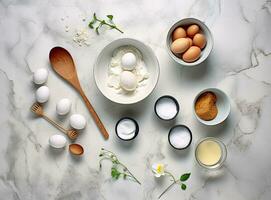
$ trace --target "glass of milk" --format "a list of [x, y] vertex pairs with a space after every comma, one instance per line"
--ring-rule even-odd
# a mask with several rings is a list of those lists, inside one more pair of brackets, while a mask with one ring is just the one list
[[195, 156], [197, 161], [199, 165], [207, 169], [216, 169], [222, 166], [225, 161], [227, 156], [227, 152], [226, 145], [221, 141], [216, 138], [211, 137], [207, 137], [207, 138], [202, 139], [197, 143], [195, 151]]

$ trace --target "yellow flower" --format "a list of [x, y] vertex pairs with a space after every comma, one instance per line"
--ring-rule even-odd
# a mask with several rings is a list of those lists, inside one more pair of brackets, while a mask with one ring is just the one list
[[160, 163], [156, 164], [158, 163], [154, 163], [152, 166], [152, 171], [154, 174], [154, 176], [159, 177], [165, 175], [165, 165]]

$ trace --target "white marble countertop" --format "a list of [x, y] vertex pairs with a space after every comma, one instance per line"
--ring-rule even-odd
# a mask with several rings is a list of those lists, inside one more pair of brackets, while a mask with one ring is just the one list
[[[271, 161], [270, 157], [271, 147], [271, 96], [271, 44], [271, 1], [236, 0], [152, 1], [127, 1], [121, 0], [107, 1], [65, 0], [29, 1], [3, 0], [0, 3], [0, 83], [1, 87], [0, 102], [1, 113], [0, 117], [1, 127], [0, 156], [1, 160], [0, 171], [0, 199], [44, 200], [99, 199], [122, 200], [155, 199], [170, 182], [169, 178], [155, 179], [150, 170], [152, 163], [157, 162], [166, 163], [169, 170], [177, 177], [184, 172], [192, 172], [186, 192], [175, 186], [162, 199], [235, 200], [271, 200]], [[160, 63], [161, 75], [156, 90], [147, 99], [135, 105], [129, 106], [117, 105], [104, 98], [95, 85], [92, 72], [93, 65], [101, 49], [109, 42], [121, 37], [131, 37], [143, 41], [153, 49]], [[49, 136], [60, 132], [42, 119], [34, 118], [29, 109], [34, 100], [35, 87], [32, 81], [32, 71], [43, 66], [49, 70], [49, 79], [47, 84], [51, 92], [51, 97], [45, 108], [47, 113], [64, 125], [68, 126], [68, 117], [59, 119], [55, 112], [55, 104], [60, 98], [67, 97], [73, 101], [72, 113], [82, 113], [87, 119], [88, 125], [77, 141], [85, 147], [85, 155], [79, 159], [72, 158], [67, 149], [60, 151], [53, 151], [48, 145]], [[182, 18], [191, 16], [206, 21], [214, 36], [214, 49], [206, 62], [200, 66], [191, 68], [180, 68], [170, 58], [166, 51], [165, 42], [167, 31], [173, 23]], [[49, 64], [48, 56], [49, 50], [57, 44], [68, 49], [74, 57], [82, 86], [110, 133], [110, 140], [104, 141], [89, 114], [83, 102], [76, 92], [53, 72]], [[231, 115], [222, 125], [207, 128], [196, 120], [192, 112], [192, 102], [195, 95], [201, 90], [209, 87], [217, 87], [225, 91], [231, 99]], [[206, 136], [214, 136], [219, 138], [228, 146], [228, 157], [224, 167], [215, 173], [206, 172], [197, 165], [194, 156], [195, 142]], [[124, 34], [111, 30], [103, 32], [98, 37], [92, 30], [88, 30], [90, 35], [90, 46], [79, 46], [71, 39], [76, 29], [85, 28], [94, 11], [100, 16], [113, 13], [116, 22], [124, 30]], [[131, 181], [112, 181], [110, 177], [110, 164], [106, 165], [102, 171], [98, 171], [98, 154], [102, 146], [115, 152], [119, 157], [142, 182], [141, 186]], [[169, 94], [177, 98], [181, 106], [181, 112], [173, 123], [163, 123], [154, 115], [153, 105], [158, 96]], [[187, 151], [174, 151], [167, 142], [167, 133], [173, 124], [184, 124], [190, 127], [193, 133], [193, 143]], [[114, 126], [117, 120], [125, 115], [135, 118], [140, 125], [140, 133], [132, 143], [125, 143], [119, 140], [114, 133]], [[82, 16], [86, 16], [86, 21], [82, 21]], [[70, 29], [65, 32], [65, 25]]]

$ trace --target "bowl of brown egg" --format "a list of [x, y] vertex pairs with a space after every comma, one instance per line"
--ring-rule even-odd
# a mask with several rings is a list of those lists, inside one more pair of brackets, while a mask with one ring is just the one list
[[194, 18], [184, 18], [173, 25], [170, 29], [167, 35], [167, 47], [169, 55], [178, 63], [184, 66], [194, 66], [199, 64], [203, 62], [209, 55], [213, 47], [213, 38], [211, 32], [204, 22]]

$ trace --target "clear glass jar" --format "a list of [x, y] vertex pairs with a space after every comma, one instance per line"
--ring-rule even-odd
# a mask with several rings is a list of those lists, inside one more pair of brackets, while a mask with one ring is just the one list
[[[217, 169], [221, 167], [224, 163], [226, 159], [227, 155], [227, 150], [226, 146], [223, 142], [216, 138], [212, 137], [207, 137], [202, 139], [197, 143], [195, 151], [195, 157], [198, 164], [206, 169]], [[204, 142], [208, 142], [209, 141], [214, 142], [216, 144], [220, 147], [221, 153], [219, 160], [216, 162], [211, 164], [207, 164], [202, 162], [199, 157], [199, 148]]]

